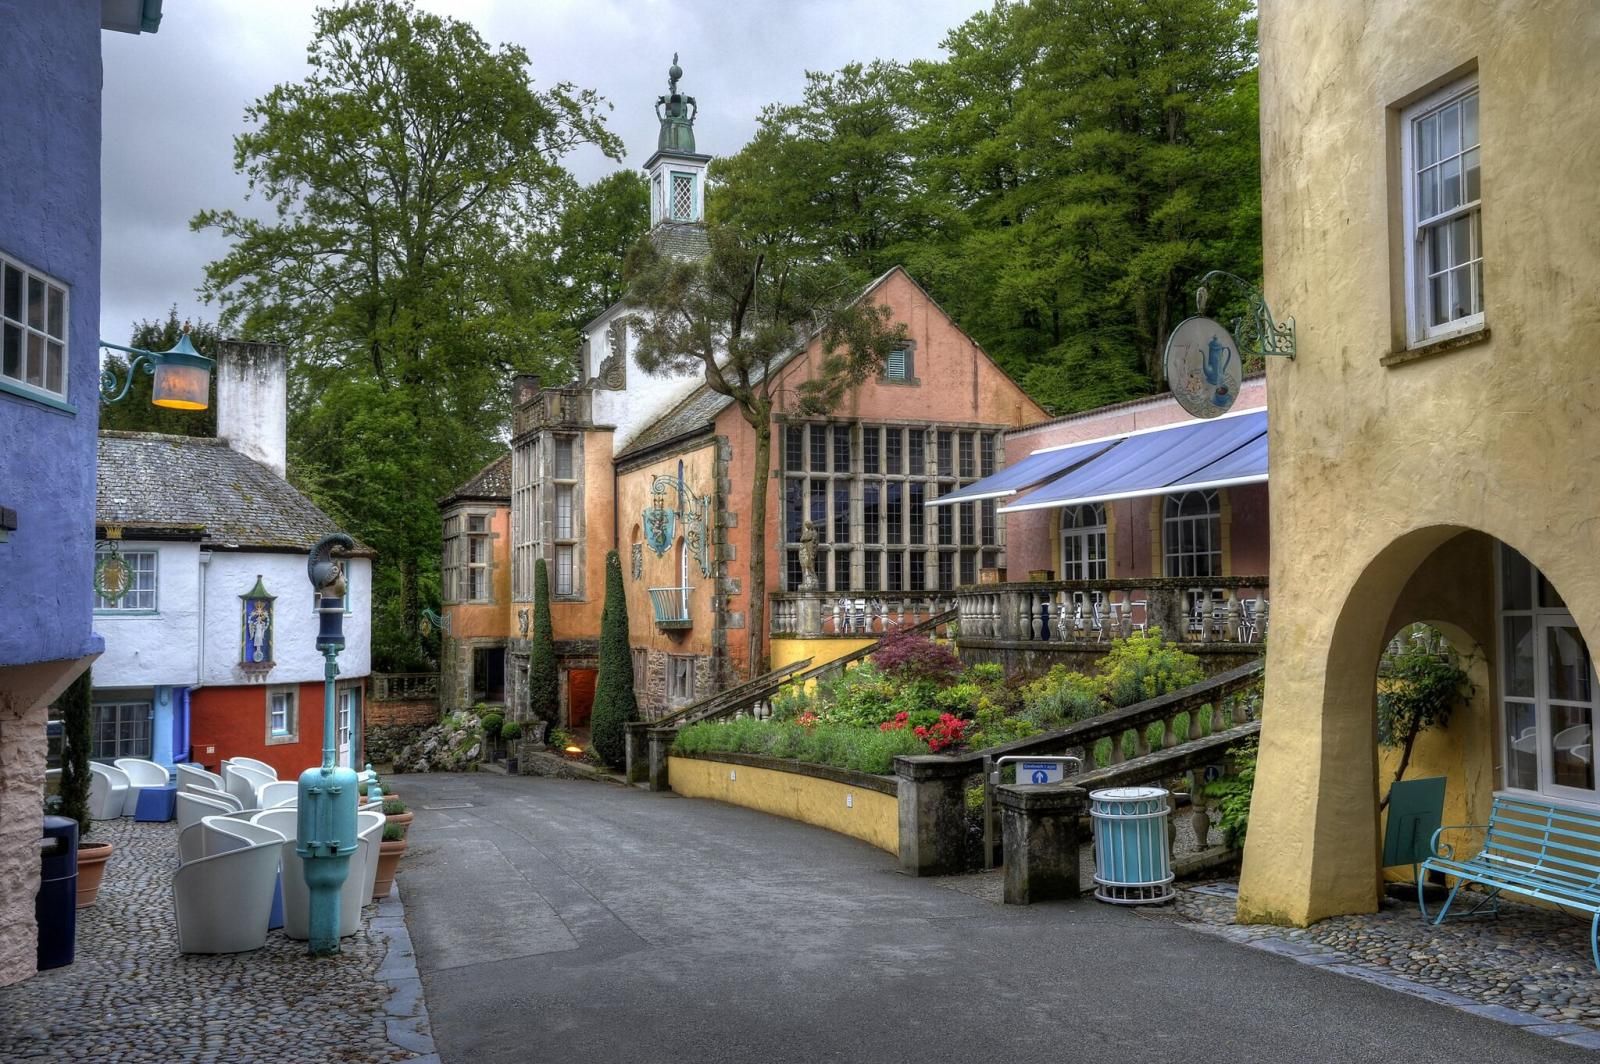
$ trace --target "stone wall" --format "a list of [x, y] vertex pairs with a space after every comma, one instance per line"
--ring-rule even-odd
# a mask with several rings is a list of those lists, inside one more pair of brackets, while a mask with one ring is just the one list
[[46, 752], [46, 706], [41, 702], [34, 708], [0, 690], [0, 987], [29, 977], [36, 971], [36, 931], [33, 902], [38, 889], [39, 863], [37, 840], [40, 836]]
[[370, 701], [366, 708], [366, 721], [369, 731], [374, 728], [388, 726], [427, 726], [437, 722], [440, 716], [440, 710], [437, 702], [430, 700], [417, 701]]
[[396, 761], [401, 750], [416, 743], [420, 738], [437, 720], [437, 714], [428, 721], [417, 723], [396, 723], [376, 724], [369, 721], [363, 737], [363, 759], [376, 766], [392, 765]]
[[[646, 653], [646, 663], [643, 687], [636, 687], [635, 693], [641, 719], [647, 721], [656, 720], [683, 707], [671, 704], [668, 696], [669, 670], [669, 659], [675, 656], [659, 650], [649, 649]], [[721, 676], [722, 664], [718, 656], [714, 655], [694, 657], [694, 702], [707, 697], [722, 689]]]

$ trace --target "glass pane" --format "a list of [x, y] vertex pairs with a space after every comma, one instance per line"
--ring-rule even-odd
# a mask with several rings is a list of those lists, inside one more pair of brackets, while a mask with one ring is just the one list
[[1449, 210], [1463, 203], [1462, 174], [1462, 160], [1458, 157], [1448, 160], [1440, 165], [1440, 177], [1441, 185], [1439, 211]]
[[1532, 583], [1531, 566], [1525, 557], [1512, 548], [1502, 545], [1499, 550], [1501, 585], [1501, 610], [1524, 610], [1532, 608]]
[[1429, 116], [1418, 123], [1417, 149], [1420, 165], [1426, 166], [1436, 162], [1439, 156], [1438, 145], [1438, 116]]
[[1438, 115], [1439, 131], [1439, 154], [1441, 158], [1448, 158], [1458, 154], [1461, 148], [1460, 135], [1460, 104], [1453, 104], [1440, 111]]
[[0, 373], [11, 378], [20, 379], [22, 375], [22, 334], [20, 328], [7, 324], [3, 330], [3, 360], [0, 360]]
[[1473, 304], [1471, 289], [1471, 267], [1460, 267], [1451, 272], [1451, 312], [1450, 316], [1452, 320], [1464, 317], [1471, 313]]
[[1463, 147], [1473, 147], [1479, 143], [1478, 115], [1479, 100], [1476, 93], [1461, 101], [1461, 106], [1463, 133], [1462, 137]]
[[26, 370], [24, 379], [30, 384], [42, 387], [44, 382], [44, 340], [39, 335], [30, 333], [27, 338], [28, 344]]
[[1554, 587], [1540, 572], [1538, 576], [1539, 594], [1539, 605], [1544, 608], [1550, 608], [1565, 609], [1565, 603]]
[[1430, 296], [1430, 306], [1429, 321], [1431, 325], [1442, 325], [1448, 321], [1447, 310], [1449, 305], [1448, 296], [1448, 274], [1441, 274], [1429, 280]]
[[53, 338], [63, 338], [63, 323], [65, 294], [63, 290], [54, 286], [49, 286], [48, 291], [49, 295], [47, 323], [47, 331]]
[[1472, 244], [1471, 217], [1460, 217], [1449, 223], [1450, 231], [1450, 264], [1455, 267], [1469, 262]]
[[1479, 150], [1474, 148], [1463, 155], [1462, 160], [1465, 177], [1466, 200], [1470, 202], [1479, 199], [1481, 194], [1480, 181], [1480, 173]]
[[1481, 260], [1474, 264], [1473, 268], [1474, 278], [1474, 288], [1475, 312], [1482, 312], [1484, 308], [1483, 265]]
[[28, 323], [30, 327], [43, 330], [45, 326], [45, 306], [46, 300], [45, 293], [46, 285], [42, 280], [29, 276], [27, 285], [28, 293]]
[[51, 341], [47, 345], [47, 357], [45, 375], [45, 386], [48, 390], [59, 393], [63, 391], [63, 344]]
[[1555, 700], [1587, 702], [1591, 700], [1590, 679], [1591, 665], [1586, 645], [1576, 626], [1551, 627], [1547, 631], [1547, 663], [1548, 697]]
[[1550, 706], [1552, 784], [1589, 790], [1594, 788], [1593, 749], [1590, 710], [1586, 707]]
[[1534, 659], [1533, 618], [1509, 616], [1502, 619], [1503, 649], [1504, 693], [1509, 697], [1534, 697]]
[[1422, 172], [1418, 179], [1419, 201], [1419, 217], [1428, 218], [1438, 213], [1439, 193], [1438, 189], [1439, 175], [1437, 168], [1431, 168]]
[[9, 265], [4, 267], [4, 295], [3, 304], [4, 316], [18, 322], [23, 321], [22, 300], [22, 273]]

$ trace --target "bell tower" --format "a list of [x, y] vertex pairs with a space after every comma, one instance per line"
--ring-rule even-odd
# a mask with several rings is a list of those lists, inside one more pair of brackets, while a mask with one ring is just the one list
[[695, 98], [679, 92], [678, 84], [683, 75], [676, 52], [668, 74], [668, 94], [658, 97], [656, 111], [660, 124], [657, 150], [645, 165], [650, 187], [651, 227], [667, 224], [703, 224], [705, 219], [705, 178], [710, 156], [696, 153], [693, 126], [697, 105]]

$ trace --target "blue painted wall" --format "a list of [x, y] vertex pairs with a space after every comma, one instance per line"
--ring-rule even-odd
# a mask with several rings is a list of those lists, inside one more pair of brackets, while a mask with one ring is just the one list
[[102, 649], [92, 629], [92, 597], [100, 291], [101, 3], [97, 0], [0, 0], [0, 71], [4, 71], [5, 116], [0, 133], [0, 250], [70, 285], [68, 401], [77, 411], [69, 413], [0, 391], [0, 505], [17, 511], [19, 527], [0, 548], [0, 667], [81, 656]]

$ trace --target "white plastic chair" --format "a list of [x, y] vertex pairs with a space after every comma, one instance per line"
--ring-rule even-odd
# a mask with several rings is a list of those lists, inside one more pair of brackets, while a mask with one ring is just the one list
[[[309, 937], [309, 889], [305, 883], [303, 862], [296, 849], [298, 822], [296, 809], [277, 808], [265, 810], [253, 817], [252, 821], [286, 836], [281, 855], [284, 931], [289, 938], [302, 941]], [[358, 813], [358, 849], [350, 858], [347, 876], [340, 893], [339, 936], [346, 937], [360, 931], [362, 906], [371, 900], [375, 881], [378, 850], [385, 818], [380, 814]]]
[[209, 771], [200, 766], [186, 763], [177, 763], [175, 767], [176, 778], [180, 793], [194, 787], [207, 787], [220, 791], [226, 791], [226, 784], [220, 775]]
[[192, 825], [197, 824], [208, 816], [224, 815], [238, 811], [237, 800], [230, 795], [218, 794], [214, 796], [202, 794], [194, 791], [184, 791], [177, 794], [176, 807], [176, 818], [180, 833]]
[[298, 781], [274, 781], [261, 786], [258, 791], [258, 798], [261, 809], [266, 810], [285, 805], [292, 805], [298, 802]]
[[240, 756], [236, 756], [225, 760], [224, 764], [231, 763], [236, 766], [250, 769], [261, 773], [267, 776], [272, 780], [279, 780], [279, 773], [275, 767], [261, 760]]
[[180, 953], [234, 953], [262, 948], [266, 941], [283, 838], [277, 831], [227, 817], [205, 817], [197, 826], [204, 855], [183, 862], [174, 874], [172, 886]]
[[91, 820], [107, 820], [125, 815], [125, 808], [130, 788], [130, 782], [126, 773], [119, 768], [91, 761], [89, 766], [91, 772], [90, 805], [89, 815]]
[[130, 785], [125, 797], [124, 815], [133, 816], [136, 812], [140, 792], [146, 789], [156, 789], [168, 787], [171, 782], [167, 770], [162, 766], [149, 760], [133, 758], [119, 758], [114, 760], [114, 765], [128, 776]]
[[365, 871], [361, 896], [363, 906], [374, 901], [375, 883], [382, 834], [388, 818], [378, 808], [373, 811], [358, 811], [358, 835], [362, 841], [360, 855], [365, 859]]
[[245, 807], [259, 807], [258, 792], [260, 787], [275, 780], [260, 771], [225, 760], [222, 765], [222, 773], [228, 792], [238, 798]]

